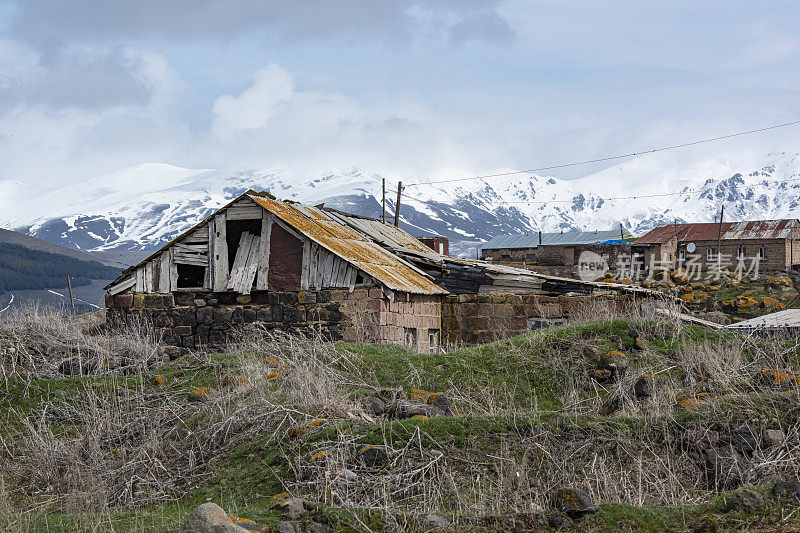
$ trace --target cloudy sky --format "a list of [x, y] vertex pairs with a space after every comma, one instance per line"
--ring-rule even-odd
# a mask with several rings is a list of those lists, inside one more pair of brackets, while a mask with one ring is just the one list
[[[41, 185], [78, 180], [144, 162], [162, 162], [194, 168], [283, 169], [298, 173], [317, 173], [357, 167], [369, 171], [428, 178], [535, 167], [664, 145], [800, 119], [800, 35], [797, 31], [800, 4], [792, 1], [683, 1], [663, 2], [535, 0], [322, 0], [169, 0], [0, 0], [0, 178]], [[729, 143], [707, 145], [691, 152], [691, 157], [728, 156], [746, 149], [799, 150], [800, 128], [790, 128]], [[559, 177], [576, 177], [596, 168], [565, 170]]]

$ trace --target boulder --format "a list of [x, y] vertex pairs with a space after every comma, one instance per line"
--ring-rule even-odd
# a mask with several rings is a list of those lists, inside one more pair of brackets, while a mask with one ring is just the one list
[[762, 495], [750, 489], [742, 488], [735, 492], [734, 494], [728, 502], [726, 508], [729, 511], [741, 511], [747, 513], [752, 513], [757, 511], [764, 507], [765, 503]]
[[654, 395], [660, 388], [663, 383], [663, 379], [659, 376], [650, 374], [644, 374], [637, 379], [634, 385], [634, 392], [637, 398], [648, 398]]
[[600, 358], [600, 367], [611, 370], [613, 377], [622, 377], [628, 367], [628, 359], [625, 354], [619, 351], [609, 351]]
[[439, 515], [427, 514], [419, 517], [419, 524], [422, 531], [429, 531], [449, 527], [452, 522], [448, 519]]
[[755, 434], [747, 425], [743, 425], [732, 431], [730, 435], [725, 436], [723, 441], [731, 445], [735, 450], [741, 454], [751, 454], [758, 446], [758, 441]]
[[426, 398], [426, 403], [439, 409], [446, 416], [454, 416], [458, 414], [457, 409], [453, 405], [450, 399], [442, 393], [432, 393]]
[[740, 468], [744, 458], [730, 445], [723, 445], [718, 448], [714, 448], [703, 450], [704, 463], [707, 477], [714, 480], [724, 486], [730, 484], [739, 480], [740, 474]]
[[284, 517], [293, 520], [301, 517], [306, 513], [305, 505], [302, 499], [294, 498], [289, 496], [275, 500], [274, 507], [279, 510]]
[[290, 522], [285, 521], [281, 521], [276, 525], [275, 529], [276, 533], [296, 533], [294, 525]]
[[198, 506], [194, 509], [185, 522], [179, 533], [247, 533], [247, 530], [235, 524], [223, 509], [213, 502], [209, 502]]
[[568, 487], [564, 487], [556, 490], [552, 496], [552, 501], [553, 507], [571, 517], [578, 517], [588, 513], [597, 512], [590, 495], [586, 492], [580, 489]]
[[783, 502], [787, 502], [793, 504], [800, 504], [800, 482], [794, 481], [777, 481], [772, 488], [772, 495], [777, 499]]
[[384, 465], [389, 459], [389, 455], [384, 447], [376, 446], [366, 446], [360, 450], [357, 455], [358, 459], [367, 467], [374, 467]]
[[383, 414], [385, 410], [386, 406], [385, 402], [381, 399], [373, 396], [369, 396], [362, 399], [361, 404], [365, 412], [371, 415], [375, 416], [379, 416]]
[[317, 522], [312, 522], [305, 527], [305, 533], [334, 533], [334, 529], [329, 525]]
[[770, 448], [781, 445], [785, 442], [786, 438], [785, 433], [781, 430], [773, 429], [769, 429], [764, 432], [763, 439], [763, 446], [766, 448]]

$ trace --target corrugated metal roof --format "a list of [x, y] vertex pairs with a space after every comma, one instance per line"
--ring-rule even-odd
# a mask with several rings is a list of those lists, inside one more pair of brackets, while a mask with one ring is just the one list
[[728, 325], [727, 328], [732, 329], [745, 329], [800, 328], [800, 309], [788, 309]]
[[377, 280], [388, 288], [396, 291], [420, 294], [446, 294], [447, 292], [432, 282], [419, 272], [376, 244], [362, 237], [360, 233], [336, 220], [335, 215], [318, 208], [287, 203], [256, 195], [247, 195], [255, 202], [313, 241], [317, 243]]
[[[795, 219], [734, 222], [722, 222], [721, 227], [721, 240], [766, 239], [784, 239], [789, 237], [793, 228], [797, 227], [800, 223]], [[717, 240], [720, 235], [720, 223], [689, 223], [688, 224], [666, 225], [657, 227], [636, 240], [634, 244], [662, 244], [676, 235], [681, 242], [710, 241]]]
[[[620, 230], [586, 231], [573, 230], [563, 233], [542, 233], [542, 245], [572, 245], [591, 244], [620, 238]], [[539, 236], [537, 232], [532, 234], [504, 235], [496, 236], [481, 246], [482, 249], [501, 249], [534, 248], [539, 246]], [[625, 238], [632, 236], [626, 231]]]

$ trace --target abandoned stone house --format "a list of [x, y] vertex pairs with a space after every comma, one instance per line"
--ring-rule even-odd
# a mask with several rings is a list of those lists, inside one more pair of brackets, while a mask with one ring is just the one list
[[712, 223], [685, 223], [659, 226], [637, 239], [631, 247], [638, 271], [646, 273], [655, 267], [673, 269], [680, 268], [698, 268], [706, 271], [719, 265], [732, 271], [741, 265], [745, 270], [749, 270], [755, 261], [760, 271], [784, 271], [794, 268], [800, 268], [800, 222], [796, 219]]
[[138, 264], [125, 270], [120, 277], [106, 287], [107, 318], [112, 324], [141, 317], [151, 322], [167, 343], [189, 347], [224, 344], [239, 326], [318, 334], [327, 339], [402, 344], [419, 351], [436, 350], [441, 342], [473, 344], [513, 335], [564, 318], [576, 300], [558, 295], [573, 287], [521, 269], [445, 256], [398, 228], [375, 219], [344, 213], [321, 205], [313, 207], [276, 199], [268, 193], [248, 191], [189, 229]]

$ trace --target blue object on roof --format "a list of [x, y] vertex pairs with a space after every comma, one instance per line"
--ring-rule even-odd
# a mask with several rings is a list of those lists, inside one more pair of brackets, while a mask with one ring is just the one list
[[595, 245], [612, 245], [625, 244], [629, 244], [625, 241], [620, 240], [616, 239], [618, 240], [609, 240], [595, 243]]
[[[587, 231], [572, 230], [562, 233], [542, 233], [542, 240], [541, 245], [545, 246], [560, 245], [573, 245], [602, 243], [618, 239], [620, 235], [619, 230]], [[480, 246], [483, 250], [490, 249], [535, 248], [539, 246], [539, 236], [537, 232], [527, 234], [505, 235], [496, 236]], [[632, 236], [627, 232], [623, 235], [627, 238]]]

